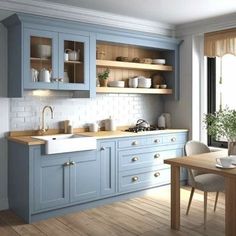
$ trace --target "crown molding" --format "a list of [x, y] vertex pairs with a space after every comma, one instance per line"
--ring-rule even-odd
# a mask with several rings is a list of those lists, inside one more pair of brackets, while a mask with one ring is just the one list
[[176, 37], [181, 37], [189, 35], [196, 35], [203, 34], [209, 32], [217, 31], [225, 29], [234, 28], [236, 28], [236, 13], [232, 13], [232, 14], [225, 15], [206, 19], [204, 20], [197, 21], [176, 26]]
[[55, 3], [50, 3], [45, 1], [27, 0], [0, 0], [0, 9], [2, 9], [17, 12], [36, 14], [41, 16], [54, 17], [62, 19], [78, 21], [80, 22], [113, 27], [117, 28], [143, 32], [161, 35], [173, 37], [175, 33], [175, 28], [173, 25], [152, 21], [146, 20], [114, 14], [82, 8]]

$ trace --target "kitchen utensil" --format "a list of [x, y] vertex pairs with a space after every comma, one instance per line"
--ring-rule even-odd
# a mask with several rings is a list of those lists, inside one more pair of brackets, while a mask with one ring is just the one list
[[136, 127], [140, 127], [149, 128], [150, 126], [150, 124], [148, 123], [149, 122], [143, 119], [138, 119], [136, 123]]
[[108, 86], [111, 87], [124, 87], [125, 86], [125, 82], [123, 81], [110, 81], [109, 83], [108, 81]]
[[165, 113], [161, 114], [165, 117], [165, 128], [169, 129], [170, 127], [171, 129], [171, 118], [170, 113]]
[[162, 84], [161, 83], [160, 88], [165, 89], [167, 88], [167, 85], [166, 84]]
[[31, 76], [32, 82], [38, 82], [38, 75], [39, 73], [36, 69], [32, 68], [31, 69]]
[[50, 80], [51, 76], [51, 72], [45, 68], [42, 68], [39, 72], [39, 81], [42, 82], [52, 82]]
[[165, 129], [166, 126], [165, 122], [165, 118], [163, 114], [158, 118], [158, 128], [161, 129]]
[[42, 58], [50, 58], [51, 56], [51, 45], [32, 45], [32, 53], [31, 53], [33, 57]]
[[108, 131], [115, 131], [116, 129], [116, 121], [110, 117], [108, 118], [110, 119], [105, 120], [105, 130]]
[[129, 78], [129, 87], [133, 88], [137, 88], [138, 86], [138, 77], [133, 77], [135, 78]]
[[166, 60], [164, 59], [153, 59], [152, 62], [154, 64], [165, 64], [166, 62]]
[[160, 85], [157, 84], [152, 87], [156, 88], [160, 88]]
[[79, 48], [76, 52], [76, 50], [66, 49], [65, 52], [66, 53], [68, 54], [68, 59], [71, 61], [79, 61], [79, 56], [80, 52]]
[[93, 124], [92, 122], [89, 126], [89, 131], [92, 132], [98, 132], [99, 126], [95, 121]]

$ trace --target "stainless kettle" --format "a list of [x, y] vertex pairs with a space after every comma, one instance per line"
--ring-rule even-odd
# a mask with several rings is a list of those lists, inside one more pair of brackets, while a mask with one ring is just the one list
[[150, 126], [149, 122], [143, 119], [139, 119], [138, 121], [137, 119], [136, 126], [136, 127], [149, 128]]

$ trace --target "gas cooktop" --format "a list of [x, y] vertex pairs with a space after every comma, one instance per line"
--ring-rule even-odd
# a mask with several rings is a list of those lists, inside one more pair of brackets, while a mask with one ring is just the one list
[[147, 131], [155, 131], [160, 130], [159, 128], [155, 126], [145, 127], [137, 126], [133, 126], [135, 127], [131, 127], [125, 130], [127, 132], [133, 132], [135, 133]]

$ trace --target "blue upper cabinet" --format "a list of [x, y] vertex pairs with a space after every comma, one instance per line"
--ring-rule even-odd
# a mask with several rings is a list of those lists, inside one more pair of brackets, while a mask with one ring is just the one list
[[64, 21], [58, 24], [58, 20], [48, 20], [45, 18], [22, 14], [15, 14], [2, 22], [8, 27], [8, 36], [9, 40], [8, 51], [8, 58], [9, 72], [8, 76], [9, 86], [8, 97], [22, 97], [24, 90], [33, 90], [37, 89], [44, 90], [64, 90], [79, 91], [78, 97], [91, 97], [95, 96], [95, 59], [96, 43], [94, 34], [80, 29], [79, 25], [74, 22], [70, 22]]

